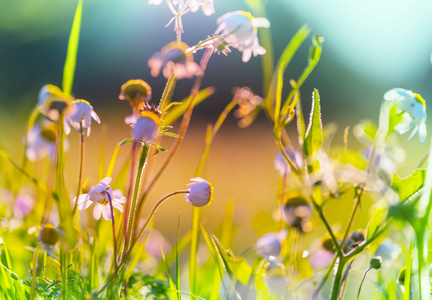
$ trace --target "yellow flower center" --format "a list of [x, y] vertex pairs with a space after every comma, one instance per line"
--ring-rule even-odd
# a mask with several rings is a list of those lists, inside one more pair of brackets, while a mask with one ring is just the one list
[[44, 126], [41, 129], [41, 136], [45, 139], [50, 142], [55, 142], [57, 137], [57, 132], [54, 124], [50, 124], [52, 125]]
[[239, 12], [245, 16], [250, 20], [253, 21], [251, 20], [255, 19], [250, 12], [247, 12], [239, 10]]
[[161, 120], [159, 116], [154, 112], [149, 110], [143, 110], [145, 111], [141, 111], [140, 114], [141, 117], [149, 118], [153, 120], [157, 126], [160, 126], [161, 124]]
[[208, 205], [210, 205], [213, 200], [214, 194], [214, 188], [213, 186], [209, 181], [208, 185], [209, 183], [210, 191], [210, 195], [209, 200], [207, 204]]
[[424, 107], [425, 109], [426, 107], [426, 105], [425, 100], [421, 97], [422, 96], [416, 93], [414, 93], [416, 101], [423, 105]]

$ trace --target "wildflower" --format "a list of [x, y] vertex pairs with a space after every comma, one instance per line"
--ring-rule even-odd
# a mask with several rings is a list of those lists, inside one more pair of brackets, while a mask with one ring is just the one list
[[148, 64], [151, 69], [151, 75], [155, 77], [159, 75], [161, 68], [164, 77], [168, 78], [173, 74], [177, 79], [190, 78], [198, 74], [199, 68], [197, 64], [193, 60], [193, 56], [191, 52], [187, 52], [188, 46], [184, 43], [171, 42], [167, 45], [161, 49], [161, 51], [154, 54], [149, 60]]
[[285, 238], [287, 234], [286, 230], [285, 230], [278, 233], [268, 233], [262, 236], [256, 243], [256, 248], [259, 255], [267, 259], [270, 257], [275, 257], [279, 256], [280, 253], [282, 248], [281, 240]]
[[214, 34], [222, 34], [222, 40], [220, 41], [226, 43], [242, 52], [242, 61], [246, 62], [250, 60], [252, 53], [254, 56], [266, 54], [266, 49], [259, 45], [257, 33], [257, 28], [268, 28], [270, 25], [269, 21], [265, 18], [254, 18], [249, 12], [239, 11], [233, 11], [225, 14], [217, 19], [218, 27]]
[[308, 203], [307, 200], [300, 196], [289, 199], [285, 204], [281, 205], [282, 215], [284, 220], [288, 225], [297, 229], [304, 233], [311, 231], [312, 227], [311, 223], [309, 221], [312, 211], [311, 207]]
[[194, 206], [199, 207], [205, 206], [210, 204], [213, 199], [213, 186], [207, 181], [199, 177], [191, 178], [191, 183], [188, 184], [188, 193], [184, 195], [186, 201]]
[[[185, 12], [188, 8], [193, 12], [198, 12], [200, 5], [202, 9], [204, 14], [208, 16], [215, 13], [214, 5], [213, 0], [191, 0], [187, 1], [187, 6], [185, 5], [184, 0], [173, 0], [172, 3], [174, 5], [179, 5], [181, 11]], [[154, 5], [160, 5], [162, 2], [162, 0], [149, 0], [149, 4]]]
[[[200, 9], [198, 8], [201, 7], [204, 14], [208, 16], [209, 16], [215, 13], [214, 5], [213, 0], [190, 0], [188, 6], [192, 12], [196, 12]], [[180, 4], [185, 0], [173, 0], [174, 5]]]
[[263, 100], [260, 96], [255, 95], [248, 87], [244, 87], [240, 88], [233, 88], [234, 94], [233, 99], [239, 107], [235, 112], [235, 117], [240, 119], [239, 126], [243, 128], [251, 124], [257, 115], [259, 111], [262, 104]]
[[358, 230], [356, 230], [353, 232], [351, 234], [347, 239], [344, 246], [344, 252], [347, 253], [356, 248], [363, 242], [366, 240], [365, 233], [365, 231], [360, 229]]
[[46, 250], [56, 245], [60, 238], [60, 234], [56, 228], [51, 224], [46, 224], [44, 225], [43, 225], [39, 232], [38, 238], [39, 242]]
[[111, 209], [109, 203], [111, 199], [113, 208], [117, 208], [119, 211], [123, 212], [123, 208], [121, 204], [126, 202], [126, 199], [123, 195], [121, 191], [117, 189], [113, 191], [108, 184], [113, 180], [109, 177], [105, 177], [107, 178], [102, 179], [98, 185], [92, 186], [90, 190], [87, 194], [83, 194], [78, 197], [78, 201], [75, 197], [74, 201], [77, 201], [78, 207], [79, 210], [83, 210], [89, 207], [93, 203], [95, 203], [95, 207], [93, 211], [93, 217], [97, 220], [99, 220], [102, 214], [105, 220], [112, 220]]
[[421, 143], [424, 143], [426, 136], [426, 107], [424, 99], [420, 95], [409, 90], [399, 88], [395, 88], [390, 90], [384, 94], [384, 99], [387, 101], [392, 101], [396, 106], [398, 112], [402, 113], [402, 120], [393, 128], [401, 134], [404, 134], [412, 129], [409, 139], [410, 141], [418, 131], [419, 137]]
[[60, 116], [71, 100], [66, 98], [61, 89], [54, 85], [50, 84], [46, 84], [40, 89], [38, 96], [38, 104], [40, 112], [50, 119], [52, 121], [57, 123], [60, 118]]
[[53, 158], [55, 153], [55, 147], [57, 136], [57, 124], [53, 123], [47, 121], [40, 124], [34, 125], [29, 131], [27, 135], [27, 143], [26, 156], [32, 161], [36, 161], [46, 156], [47, 154], [51, 158]]
[[81, 99], [72, 102], [68, 107], [65, 113], [64, 120], [64, 126], [65, 132], [67, 135], [71, 132], [70, 125], [79, 132], [81, 127], [87, 130], [87, 136], [89, 136], [91, 129], [90, 129], [92, 118], [98, 123], [100, 124], [100, 120], [93, 108], [88, 101]]
[[[282, 177], [286, 177], [290, 172], [291, 174], [291, 169], [281, 152], [279, 151], [274, 160], [274, 164], [275, 168], [280, 174]], [[288, 156], [291, 160], [299, 169], [303, 167], [303, 158], [301, 154], [291, 146], [287, 146], [284, 150]]]
[[133, 127], [132, 133], [132, 137], [135, 142], [142, 142], [145, 144], [150, 144], [155, 140], [159, 133], [159, 127], [161, 124], [160, 116], [160, 112], [156, 109], [152, 107], [148, 106], [141, 111], [139, 116], [135, 115], [131, 115], [125, 118], [125, 123]]
[[121, 86], [121, 91], [119, 97], [120, 100], [125, 100], [129, 101], [130, 106], [134, 108], [136, 112], [137, 112], [144, 107], [144, 104], [149, 102], [151, 98], [152, 92], [150, 85], [146, 82], [140, 79], [130, 80], [125, 83]]

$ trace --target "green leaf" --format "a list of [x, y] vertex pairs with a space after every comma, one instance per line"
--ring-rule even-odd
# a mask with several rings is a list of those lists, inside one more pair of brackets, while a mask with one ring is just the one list
[[161, 132], [160, 135], [163, 135], [171, 137], [177, 138], [181, 137], [179, 135], [171, 132]]
[[417, 194], [424, 185], [426, 176], [426, 170], [416, 170], [410, 175], [402, 180], [396, 173], [392, 177], [392, 181], [391, 186], [392, 190], [396, 192], [402, 202], [410, 199], [413, 195]]
[[217, 251], [219, 257], [222, 261], [227, 271], [230, 275], [234, 275], [240, 282], [246, 285], [248, 282], [252, 274], [252, 267], [248, 264], [244, 258], [240, 257], [235, 257], [231, 250], [225, 250], [219, 241], [213, 234], [211, 237]]
[[366, 170], [367, 166], [367, 161], [358, 152], [350, 150], [344, 150], [339, 153], [338, 152], [339, 158], [339, 162], [343, 164], [350, 164], [357, 168], [358, 169], [362, 170]]
[[323, 141], [323, 129], [321, 117], [320, 104], [320, 99], [318, 90], [314, 89], [312, 100], [312, 104], [309, 123], [306, 132], [304, 144], [304, 151], [306, 156], [310, 156], [313, 153], [321, 148]]
[[[163, 125], [166, 126], [171, 124], [181, 117], [186, 110], [189, 102], [190, 97], [187, 97], [180, 102], [183, 103], [169, 110], [165, 116], [164, 119]], [[195, 106], [199, 104], [206, 99], [216, 91], [213, 87], [209, 87], [200, 91], [199, 91], [195, 98], [194, 104]]]
[[134, 141], [134, 139], [130, 138], [126, 138], [128, 139], [125, 139], [119, 143], [119, 147], [120, 146], [127, 144], [135, 142]]
[[78, 48], [81, 23], [82, 13], [82, 1], [80, 0], [76, 9], [71, 31], [69, 39], [66, 58], [64, 67], [63, 76], [62, 89], [67, 99], [71, 95], [74, 78]]
[[386, 213], [387, 211], [386, 207], [384, 205], [380, 205], [380, 206], [374, 209], [374, 212], [371, 218], [368, 223], [367, 228], [367, 235], [366, 239], [368, 240], [379, 230], [380, 226], [385, 219], [386, 219], [387, 215]]

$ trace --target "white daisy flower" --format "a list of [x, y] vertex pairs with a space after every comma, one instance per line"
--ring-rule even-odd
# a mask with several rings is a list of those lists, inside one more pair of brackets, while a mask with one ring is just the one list
[[50, 84], [46, 84], [40, 89], [38, 96], [38, 101], [39, 111], [44, 115], [54, 122], [58, 121], [63, 111], [68, 105], [72, 97], [69, 99], [67, 99], [60, 88], [54, 85]]
[[48, 155], [50, 158], [54, 158], [55, 151], [55, 147], [57, 136], [57, 125], [53, 123], [49, 122], [42, 122], [44, 123], [34, 125], [29, 131], [27, 135], [27, 143], [26, 156], [32, 161], [36, 161]]
[[151, 75], [154, 77], [158, 76], [161, 70], [165, 78], [169, 78], [171, 75], [175, 75], [176, 79], [190, 78], [198, 74], [199, 70], [199, 66], [193, 61], [193, 56], [191, 52], [187, 52], [188, 46], [184, 43], [171, 42], [167, 45], [161, 49], [161, 51], [154, 54], [149, 60], [148, 64], [151, 69]]
[[111, 200], [113, 208], [117, 208], [120, 212], [124, 211], [121, 203], [125, 203], [126, 199], [123, 195], [121, 191], [117, 189], [113, 191], [109, 185], [112, 179], [109, 177], [105, 177], [107, 178], [102, 179], [98, 185], [92, 186], [89, 192], [85, 194], [80, 195], [78, 199], [75, 197], [74, 201], [77, 201], [78, 207], [79, 210], [83, 210], [95, 203], [93, 214], [94, 219], [99, 220], [102, 214], [105, 220], [112, 220], [111, 209], [109, 204], [109, 200]]
[[404, 134], [411, 130], [412, 130], [408, 140], [411, 140], [418, 132], [420, 141], [422, 144], [425, 141], [427, 132], [426, 129], [426, 107], [424, 99], [418, 94], [411, 91], [400, 88], [395, 88], [390, 90], [384, 94], [384, 99], [387, 101], [392, 101], [396, 105], [398, 112], [403, 112], [402, 119], [400, 123], [396, 125], [394, 129], [400, 133], [400, 134]]
[[132, 131], [132, 137], [135, 142], [143, 142], [146, 144], [150, 144], [155, 140], [159, 133], [159, 127], [161, 123], [160, 117], [157, 113], [150, 110], [143, 110], [138, 117], [138, 115], [131, 115], [125, 118], [125, 123], [133, 128]]
[[192, 205], [197, 207], [201, 207], [210, 204], [213, 199], [213, 186], [207, 181], [199, 177], [191, 178], [191, 183], [187, 184], [189, 193], [184, 194], [186, 201]]
[[268, 233], [264, 235], [257, 241], [255, 245], [257, 251], [259, 255], [267, 259], [270, 257], [278, 257], [280, 254], [282, 247], [282, 241], [287, 235], [287, 231], [285, 230], [280, 231], [282, 232], [276, 233]]
[[252, 53], [254, 56], [266, 54], [266, 50], [259, 43], [257, 33], [257, 28], [267, 28], [270, 26], [270, 22], [265, 18], [254, 18], [249, 12], [239, 11], [233, 11], [225, 14], [217, 19], [218, 28], [215, 32], [216, 35], [221, 34], [223, 42], [227, 43], [228, 45], [238, 49], [239, 51], [243, 52], [242, 61], [246, 62], [250, 60]]
[[64, 126], [65, 132], [67, 135], [71, 132], [70, 125], [79, 132], [80, 128], [80, 124], [82, 124], [82, 128], [87, 130], [87, 136], [89, 136], [91, 131], [90, 126], [91, 126], [92, 118], [98, 123], [100, 124], [100, 120], [90, 103], [83, 99], [79, 99], [72, 102], [72, 104], [68, 106], [64, 116]]

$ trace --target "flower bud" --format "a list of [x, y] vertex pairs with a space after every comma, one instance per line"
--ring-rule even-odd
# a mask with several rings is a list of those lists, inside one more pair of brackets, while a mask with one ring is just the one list
[[145, 105], [143, 104], [150, 101], [152, 93], [152, 89], [148, 83], [140, 79], [130, 80], [125, 83], [121, 86], [121, 91], [119, 97], [120, 100], [125, 100], [129, 101], [130, 106], [134, 108], [138, 111]]
[[184, 196], [187, 202], [197, 207], [201, 207], [210, 204], [213, 199], [213, 186], [207, 181], [199, 177], [191, 178], [191, 183], [187, 184], [189, 193], [185, 194]]
[[370, 267], [376, 269], [380, 269], [382, 266], [382, 258], [378, 256], [374, 257], [370, 260]]

